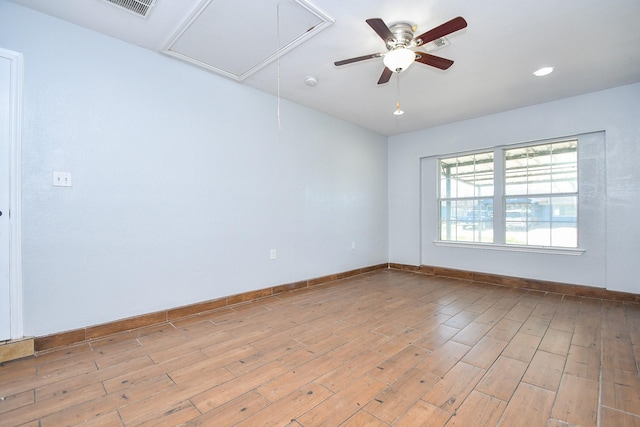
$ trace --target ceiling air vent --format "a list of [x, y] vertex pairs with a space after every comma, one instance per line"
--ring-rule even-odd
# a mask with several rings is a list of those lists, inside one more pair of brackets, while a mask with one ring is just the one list
[[141, 17], [145, 17], [146, 18], [149, 14], [156, 1], [157, 0], [103, 0], [105, 1]]
[[451, 44], [450, 43], [445, 37], [441, 37], [441, 38], [436, 39], [431, 42], [424, 45], [421, 47], [427, 52], [432, 52], [436, 50], [440, 49]]

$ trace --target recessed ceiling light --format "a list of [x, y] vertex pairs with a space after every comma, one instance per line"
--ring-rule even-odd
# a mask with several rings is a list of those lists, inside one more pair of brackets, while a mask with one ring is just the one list
[[534, 76], [539, 77], [547, 75], [553, 72], [554, 71], [554, 67], [544, 67], [537, 70], [533, 73]]

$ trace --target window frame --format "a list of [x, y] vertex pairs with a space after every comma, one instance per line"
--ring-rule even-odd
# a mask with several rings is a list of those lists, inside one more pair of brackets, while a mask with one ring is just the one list
[[[523, 143], [503, 145], [470, 151], [452, 153], [436, 156], [438, 177], [437, 182], [436, 200], [438, 212], [437, 219], [437, 238], [433, 243], [438, 246], [459, 247], [471, 247], [483, 249], [502, 250], [518, 252], [557, 253], [572, 255], [580, 255], [585, 252], [580, 247], [580, 212], [581, 208], [580, 197], [580, 135], [575, 135], [547, 140], [532, 141]], [[559, 143], [568, 141], [576, 141], [576, 191], [570, 195], [576, 197], [576, 246], [545, 246], [539, 245], [506, 243], [506, 200], [512, 196], [506, 195], [506, 154], [508, 150], [526, 147], [531, 147]], [[494, 174], [493, 179], [494, 184], [493, 197], [493, 243], [470, 241], [448, 240], [442, 240], [442, 224], [441, 201], [447, 198], [441, 197], [441, 161], [458, 157], [481, 154], [493, 152], [494, 166], [493, 170]], [[564, 196], [570, 193], [548, 194], [553, 197]], [[534, 197], [545, 196], [533, 194]]]
[[[491, 220], [492, 226], [495, 222], [494, 212], [495, 206], [495, 170], [496, 160], [494, 150], [479, 150], [473, 152], [461, 153], [451, 156], [438, 158], [438, 181], [437, 202], [439, 211], [438, 218], [438, 236], [441, 241], [443, 230], [442, 203], [460, 203], [471, 202], [474, 206], [474, 210], [477, 202], [484, 200], [491, 200]], [[441, 193], [442, 187], [442, 180], [441, 167], [443, 160], [452, 159], [458, 159], [462, 157], [481, 156], [491, 154], [493, 190], [491, 195], [480, 195], [475, 192], [473, 196], [458, 196], [456, 191], [456, 197], [443, 197]], [[446, 242], [471, 243], [478, 243], [491, 244], [488, 242], [476, 241], [476, 232], [481, 232], [477, 235], [481, 237], [482, 226], [478, 231], [475, 226], [475, 217], [472, 224], [473, 240], [442, 240]], [[476, 169], [474, 164], [474, 183], [475, 181], [475, 173]], [[458, 221], [458, 216], [456, 211], [456, 224]], [[494, 235], [491, 243], [495, 242], [495, 237]], [[481, 223], [490, 221], [478, 221]]]
[[[579, 234], [580, 202], [580, 168], [579, 161], [580, 155], [579, 151], [580, 147], [579, 138], [577, 136], [571, 137], [561, 138], [549, 141], [537, 141], [500, 147], [503, 172], [502, 173], [502, 195], [501, 206], [503, 210], [503, 217], [500, 225], [505, 228], [501, 234], [505, 245], [510, 246], [538, 247], [556, 249], [576, 249], [580, 247]], [[575, 205], [576, 211], [575, 218], [576, 242], [575, 246], [561, 246], [506, 243], [509, 225], [507, 219], [508, 210], [507, 205], [508, 199], [517, 197], [536, 198], [542, 198], [546, 197], [550, 199], [565, 197], [575, 197]], [[575, 142], [575, 163], [576, 167], [575, 188], [575, 192], [553, 192], [552, 190], [546, 193], [525, 193], [507, 194], [507, 151], [523, 148], [535, 147], [565, 143], [567, 142]], [[549, 221], [550, 225], [554, 222]], [[551, 235], [549, 240], [552, 241]], [[527, 220], [527, 228], [529, 223]], [[553, 162], [551, 166], [553, 169]]]

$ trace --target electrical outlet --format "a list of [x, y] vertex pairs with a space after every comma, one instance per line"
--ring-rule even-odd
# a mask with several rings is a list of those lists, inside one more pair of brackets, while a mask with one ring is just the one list
[[352, 241], [351, 244], [351, 249], [354, 250], [356, 249], [356, 245], [355, 241]]
[[72, 182], [71, 173], [67, 172], [53, 171], [53, 186], [57, 186], [70, 187], [72, 186]]
[[271, 249], [270, 252], [270, 259], [273, 260], [277, 259], [277, 254], [276, 249]]

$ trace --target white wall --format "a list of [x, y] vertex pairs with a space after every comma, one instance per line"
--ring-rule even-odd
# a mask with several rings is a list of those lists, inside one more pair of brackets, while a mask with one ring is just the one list
[[[640, 293], [640, 230], [638, 192], [640, 185], [640, 83], [394, 137], [387, 138], [285, 101], [281, 109], [282, 130], [277, 129], [276, 98], [191, 66], [0, 0], [0, 47], [25, 53], [23, 152], [23, 255], [25, 334], [39, 336], [105, 322], [218, 297], [390, 261], [412, 265], [427, 264], [503, 274], [512, 273], [509, 266], [518, 265], [518, 276], [564, 281]], [[432, 247], [424, 254], [420, 234], [420, 158], [492, 146], [599, 131], [606, 134], [606, 221], [602, 250], [587, 248], [587, 258]], [[53, 169], [73, 173], [73, 188], [61, 188], [50, 185]], [[591, 255], [593, 264], [583, 272], [581, 266]], [[271, 248], [277, 249], [278, 260], [268, 260]]]
[[[424, 130], [389, 138], [389, 262], [415, 265], [429, 265], [602, 287], [629, 292], [640, 293], [640, 220], [640, 191], [640, 83], [612, 89]], [[602, 193], [603, 207], [601, 226], [605, 230], [591, 230], [602, 237], [588, 239], [583, 256], [511, 252], [435, 246], [432, 241], [421, 242], [421, 204], [420, 170], [421, 158], [503, 145], [546, 139], [604, 131], [603, 173], [605, 186]], [[436, 199], [422, 200], [428, 210], [437, 211]], [[422, 226], [435, 229], [438, 223], [429, 221]]]
[[[277, 129], [277, 99], [197, 68], [0, 0], [0, 47], [25, 53], [23, 140], [23, 256], [25, 335], [44, 335], [261, 288], [387, 262], [387, 138], [285, 101], [281, 108], [281, 130]], [[72, 172], [72, 188], [52, 187], [53, 170]], [[277, 249], [277, 261], [268, 259], [271, 248]]]

